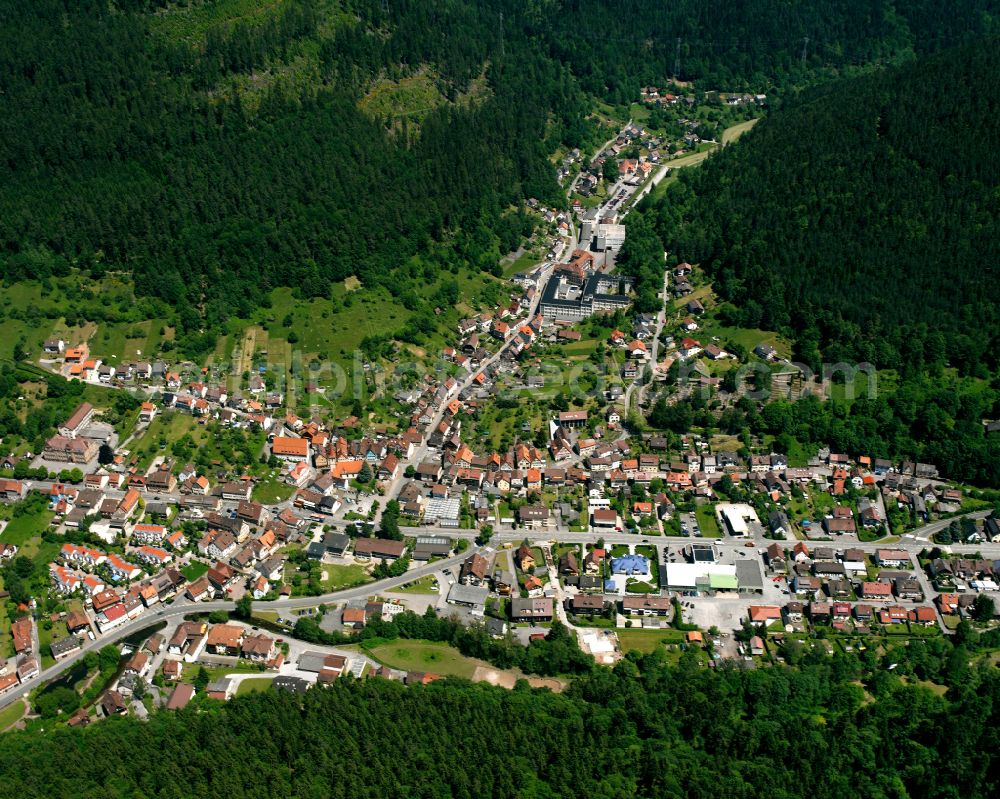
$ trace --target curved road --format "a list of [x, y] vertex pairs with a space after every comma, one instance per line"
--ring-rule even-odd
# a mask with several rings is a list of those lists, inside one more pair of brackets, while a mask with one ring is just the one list
[[[81, 650], [47, 668], [37, 676], [0, 696], [0, 708], [7, 706], [35, 688], [57, 677], [88, 653], [163, 621], [195, 613], [206, 613], [216, 610], [232, 611], [236, 602], [222, 600], [194, 603], [182, 598], [171, 604], [145, 612], [125, 625], [84, 644]], [[290, 610], [363, 598], [392, 589], [458, 564], [483, 548], [472, 546], [461, 554], [410, 570], [404, 575], [318, 596], [302, 597], [254, 603], [255, 609]], [[533, 532], [522, 530], [498, 532], [492, 538], [493, 546], [515, 545], [528, 536], [540, 541], [567, 542], [592, 542], [602, 538], [609, 545], [621, 543], [638, 543], [642, 538], [637, 534], [610, 532], [571, 532], [560, 529]], [[930, 535], [947, 526], [953, 519], [930, 523], [913, 531], [894, 543], [876, 542], [852, 542], [851, 546], [870, 552], [883, 547], [905, 548], [912, 553], [930, 545]], [[1000, 557], [1000, 543], [983, 543], [978, 545], [964, 544], [941, 548], [957, 554], [979, 553], [985, 557]], [[419, 530], [423, 534], [439, 532], [457, 538], [474, 538], [478, 531], [449, 528], [425, 527]], [[666, 545], [689, 544], [691, 538], [671, 536], [649, 536], [651, 543]], [[765, 547], [775, 542], [769, 538], [749, 539], [754, 547]], [[989, 514], [988, 510], [962, 514], [971, 518], [982, 518]], [[709, 539], [738, 546], [734, 539]]]
[[[236, 608], [235, 602], [227, 600], [194, 603], [182, 597], [170, 605], [162, 605], [146, 611], [124, 625], [86, 642], [81, 650], [57, 662], [43, 671], [37, 676], [11, 689], [0, 697], [0, 709], [19, 700], [32, 690], [56, 678], [89, 653], [160, 622], [195, 613], [208, 613], [218, 610], [230, 611]], [[410, 570], [404, 575], [318, 596], [300, 597], [264, 602], [254, 602], [255, 608], [270, 610], [290, 610], [363, 598], [392, 589], [460, 563], [480, 548], [471, 547], [461, 554]], [[36, 657], [40, 658], [36, 640]]]

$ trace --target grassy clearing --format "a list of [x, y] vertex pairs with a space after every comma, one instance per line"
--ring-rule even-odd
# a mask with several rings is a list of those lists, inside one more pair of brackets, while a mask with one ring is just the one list
[[0, 731], [5, 730], [17, 722], [24, 716], [26, 708], [24, 702], [19, 700], [0, 711]]
[[394, 81], [383, 78], [359, 101], [359, 108], [374, 116], [410, 116], [420, 119], [422, 115], [447, 102], [436, 86], [433, 73], [426, 69], [421, 69], [418, 73]]
[[237, 688], [236, 695], [239, 696], [251, 693], [266, 691], [271, 688], [273, 682], [273, 678], [263, 677], [258, 678], [248, 678], [241, 681]]
[[273, 476], [265, 480], [258, 482], [254, 487], [252, 493], [252, 500], [265, 504], [275, 504], [287, 500], [295, 490], [293, 486], [280, 480]]
[[147, 470], [157, 456], [171, 454], [174, 444], [182, 439], [189, 438], [185, 448], [177, 451], [183, 454], [178, 457], [177, 470], [189, 459], [197, 465], [203, 473], [222, 467], [240, 473], [259, 474], [264, 470], [257, 459], [264, 446], [265, 435], [262, 431], [234, 430], [221, 427], [218, 423], [209, 421], [204, 423], [179, 411], [167, 411], [158, 415], [131, 447], [132, 453], [139, 458], [139, 469]]
[[217, 26], [227, 27], [239, 21], [244, 22], [260, 21], [268, 14], [281, 8], [284, 0], [272, 0], [268, 2], [259, 2], [259, 0], [219, 0], [213, 3], [184, 5], [171, 5], [151, 17], [149, 29], [174, 41], [181, 41], [190, 44], [197, 44], [203, 41], [208, 31]]
[[529, 270], [544, 260], [544, 253], [536, 249], [530, 249], [523, 252], [518, 258], [503, 265], [503, 275], [505, 278]]
[[208, 565], [200, 561], [193, 560], [180, 570], [182, 575], [190, 582], [195, 581], [205, 574], [209, 569]]
[[699, 165], [705, 161], [714, 150], [713, 148], [699, 152], [689, 153], [672, 160], [666, 162], [672, 169], [676, 169]]
[[[256, 665], [241, 660], [234, 666], [208, 666], [204, 667], [208, 674], [210, 683], [219, 680], [230, 674], [259, 673], [261, 669]], [[182, 670], [181, 682], [189, 683], [193, 682], [202, 666], [197, 663], [183, 663]]]
[[736, 344], [742, 346], [749, 352], [762, 343], [774, 347], [778, 353], [779, 357], [789, 357], [791, 352], [791, 346], [789, 342], [783, 339], [776, 332], [749, 328], [726, 327], [713, 320], [702, 321], [700, 329], [694, 335], [705, 344], [714, 337], [718, 337], [723, 346]]
[[434, 595], [439, 595], [439, 590], [437, 580], [434, 575], [427, 575], [401, 588], [395, 590], [394, 592], [411, 594]]
[[723, 145], [729, 144], [736, 140], [751, 129], [758, 122], [760, 118], [755, 118], [737, 124], [730, 127], [725, 130], [722, 135], [722, 141]]
[[192, 433], [197, 426], [197, 421], [191, 416], [180, 412], [170, 411], [165, 411], [157, 414], [139, 438], [132, 442], [131, 449], [133, 453], [140, 456], [140, 466], [147, 468], [164, 442], [168, 446], [181, 438], [186, 434]]
[[51, 643], [67, 636], [68, 632], [65, 622], [61, 621], [52, 623], [50, 627], [46, 629], [47, 624], [43, 621], [38, 624], [39, 652], [41, 659], [41, 668], [46, 669], [54, 664], [55, 660], [51, 653]]
[[617, 633], [621, 650], [625, 653], [633, 651], [645, 654], [656, 651], [666, 644], [678, 644], [684, 642], [684, 633], [676, 630], [646, 629], [618, 629]]
[[372, 580], [363, 566], [354, 564], [350, 565], [329, 565], [323, 564], [321, 570], [326, 576], [320, 581], [325, 591], [335, 591], [364, 584]]
[[722, 537], [722, 533], [715, 515], [714, 509], [714, 505], [705, 504], [697, 506], [696, 511], [696, 517], [703, 536], [707, 538], [717, 538]]
[[371, 657], [390, 668], [412, 671], [427, 671], [443, 676], [455, 676], [470, 679], [478, 664], [475, 660], [463, 656], [449, 645], [445, 643], [415, 640], [400, 640], [389, 643], [383, 643], [366, 650]]
[[0, 536], [0, 540], [6, 543], [12, 544], [22, 549], [34, 538], [39, 537], [49, 526], [54, 514], [50, 511], [44, 510], [37, 513], [20, 515], [11, 520]]
[[[48, 318], [42, 318], [41, 313], [47, 315], [50, 311], [48, 307], [55, 303], [45, 301], [46, 293], [40, 284], [33, 281], [25, 281], [0, 288], [0, 297], [5, 308], [36, 309], [40, 315], [23, 319], [17, 319], [6, 316], [0, 322], [0, 358], [11, 359], [14, 348], [19, 339], [24, 338], [26, 349], [32, 354], [41, 352], [42, 344], [52, 329], [54, 321]], [[51, 311], [54, 316], [58, 315], [56, 311]]]

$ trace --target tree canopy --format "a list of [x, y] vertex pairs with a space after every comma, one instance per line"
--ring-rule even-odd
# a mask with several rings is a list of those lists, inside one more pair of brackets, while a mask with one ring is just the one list
[[[993, 667], [969, 667], [967, 651], [940, 639], [888, 645], [884, 654], [838, 655], [788, 649], [796, 667], [706, 669], [688, 652], [677, 665], [667, 665], [662, 654], [628, 658], [612, 670], [601, 668], [575, 680], [562, 695], [521, 685], [511, 691], [452, 679], [409, 687], [380, 679], [343, 679], [300, 696], [274, 691], [237, 697], [224, 705], [200, 696], [184, 712], [155, 712], [148, 722], [114, 718], [83, 729], [7, 734], [0, 738], [0, 778], [10, 796], [180, 797], [209, 795], [343, 797], [600, 797], [815, 797], [819, 799], [985, 796], [995, 792], [1000, 678]], [[947, 690], [938, 694], [918, 681], [933, 681]]]

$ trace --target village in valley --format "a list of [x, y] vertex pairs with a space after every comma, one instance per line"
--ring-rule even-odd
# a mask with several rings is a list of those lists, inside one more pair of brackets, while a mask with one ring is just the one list
[[[950, 636], [963, 618], [992, 624], [1000, 570], [1000, 521], [988, 496], [938, 473], [936, 465], [888, 460], [882, 452], [844, 454], [823, 446], [807, 452], [764, 437], [747, 441], [711, 430], [664, 432], [645, 423], [650, 407], [703, 393], [725, 409], [748, 391], [726, 375], [749, 363], [768, 372], [771, 398], [793, 399], [831, 387], [792, 364], [788, 344], [772, 333], [727, 329], [718, 316], [710, 282], [697, 266], [665, 256], [658, 311], [634, 311], [635, 278], [616, 269], [633, 204], [727, 138], [709, 125], [702, 106], [744, 130], [764, 95], [724, 95], [697, 99], [680, 87], [645, 87], [637, 105], [647, 121], [630, 120], [592, 157], [573, 150], [556, 158], [567, 210], [527, 203], [544, 225], [505, 273], [503, 301], [464, 315], [422, 373], [386, 377], [386, 364], [367, 361], [361, 371], [382, 405], [377, 415], [357, 400], [350, 414], [331, 418], [308, 375], [276, 375], [244, 355], [238, 373], [156, 357], [113, 361], [92, 355], [89, 341], [52, 336], [32, 356], [34, 369], [88, 391], [38, 453], [19, 445], [0, 459], [0, 551], [4, 577], [0, 691], [7, 727], [25, 723], [56, 689], [79, 696], [64, 721], [80, 726], [110, 715], [146, 715], [153, 707], [182, 708], [200, 694], [218, 700], [271, 686], [299, 692], [351, 674], [423, 682], [454, 674], [512, 686], [520, 675], [419, 642], [367, 647], [346, 639], [367, 626], [429, 611], [528, 647], [560, 625], [600, 664], [613, 664], [629, 651], [696, 652], [707, 668], [727, 660], [748, 669], [802, 647], [858, 649], [884, 636]], [[334, 643], [296, 638], [304, 617]]]

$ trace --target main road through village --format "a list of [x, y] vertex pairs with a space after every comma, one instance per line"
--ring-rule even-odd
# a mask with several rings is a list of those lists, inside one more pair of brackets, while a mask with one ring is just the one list
[[[215, 611], [233, 611], [236, 602], [221, 600], [197, 603], [181, 598], [173, 603], [145, 613], [125, 625], [87, 642], [79, 651], [47, 668], [38, 675], [0, 697], [0, 708], [19, 700], [29, 692], [58, 677], [90, 652], [163, 622], [194, 614], [205, 614]], [[474, 545], [461, 554], [409, 570], [404, 575], [318, 596], [308, 596], [253, 603], [256, 610], [293, 610], [362, 599], [385, 592], [459, 564], [475, 552], [483, 551]], [[647, 540], [662, 547], [681, 546], [691, 542], [690, 538], [655, 536], [645, 539], [640, 535], [628, 533], [596, 533], [572, 532], [558, 529], [532, 534], [522, 530], [496, 533], [491, 539], [490, 546], [513, 545], [523, 540], [528, 533], [536, 541], [592, 543], [600, 539], [607, 545], [640, 543]], [[850, 544], [867, 552], [889, 546], [906, 549], [912, 554], [930, 546], [931, 535], [947, 526], [951, 519], [927, 525], [908, 534], [891, 544], [884, 542], [863, 542]], [[986, 558], [1000, 558], [1000, 543], [985, 543], [977, 545], [958, 545], [944, 548], [955, 553], [977, 553]], [[717, 542], [721, 547], [757, 549], [774, 543], [773, 539], [758, 538], [745, 539], [704, 539]], [[456, 538], [474, 539], [478, 534], [475, 530], [430, 527], [420, 529], [420, 534], [439, 533]], [[967, 514], [972, 518], [984, 518], [988, 511]]]

